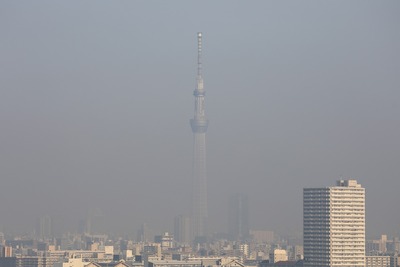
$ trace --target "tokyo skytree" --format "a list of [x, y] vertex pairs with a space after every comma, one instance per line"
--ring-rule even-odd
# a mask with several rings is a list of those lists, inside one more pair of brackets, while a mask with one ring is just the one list
[[192, 218], [193, 238], [204, 237], [207, 235], [207, 220], [208, 216], [207, 197], [207, 185], [206, 162], [206, 133], [208, 125], [208, 121], [205, 115], [205, 92], [203, 84], [202, 69], [202, 33], [197, 33], [198, 45], [197, 79], [196, 88], [193, 93], [195, 98], [194, 118], [190, 121], [194, 139], [193, 144], [193, 181]]

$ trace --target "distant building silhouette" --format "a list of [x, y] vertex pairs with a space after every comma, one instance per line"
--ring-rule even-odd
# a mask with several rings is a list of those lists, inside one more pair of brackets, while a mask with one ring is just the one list
[[43, 216], [38, 219], [37, 228], [37, 237], [43, 240], [51, 238], [53, 235], [53, 225], [52, 218], [48, 215], [44, 215], [46, 216]]
[[257, 243], [265, 243], [272, 244], [274, 241], [275, 240], [274, 233], [273, 231], [261, 230], [250, 230], [250, 234], [252, 239]]
[[248, 196], [240, 193], [236, 193], [238, 194], [231, 195], [229, 199], [228, 218], [228, 232], [230, 236], [233, 240], [244, 240], [249, 238], [249, 222], [248, 201]]
[[192, 238], [191, 237], [191, 222], [190, 217], [182, 215], [181, 215], [174, 217], [174, 237], [177, 242], [184, 244], [190, 244]]
[[103, 234], [106, 232], [105, 225], [105, 217], [103, 212], [102, 209], [98, 208], [93, 208], [95, 209], [90, 209], [87, 215], [85, 229], [86, 227], [85, 232], [89, 234]]
[[148, 227], [146, 223], [143, 223], [140, 228], [137, 232], [137, 238], [136, 238], [138, 242], [152, 242], [154, 238], [154, 236], [151, 231], [149, 227]]

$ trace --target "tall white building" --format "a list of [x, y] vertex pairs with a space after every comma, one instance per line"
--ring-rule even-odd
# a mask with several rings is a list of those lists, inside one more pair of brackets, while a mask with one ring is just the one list
[[355, 180], [340, 180], [335, 187], [317, 188], [305, 188], [303, 191], [303, 222], [304, 244], [304, 267], [365, 267], [365, 189]]

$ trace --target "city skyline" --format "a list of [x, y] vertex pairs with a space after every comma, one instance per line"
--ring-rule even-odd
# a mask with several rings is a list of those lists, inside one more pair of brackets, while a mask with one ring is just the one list
[[400, 106], [399, 2], [334, 2], [330, 3], [257, 1], [251, 4], [232, 1], [192, 3], [180, 1], [165, 3], [123, 1], [119, 3], [105, 1], [87, 2], [77, 1], [59, 2], [6, 0], [1, 3], [0, 29], [4, 40], [0, 46], [0, 70], [2, 78], [0, 105], [1, 134], [0, 175], [1, 179], [0, 206], [0, 224], [6, 232], [27, 233], [34, 230], [37, 218], [50, 215], [56, 233], [72, 232], [87, 215], [89, 210], [102, 210], [104, 231], [134, 234], [145, 223], [157, 232], [172, 231], [174, 217], [179, 214], [190, 214], [192, 207], [192, 172], [193, 134], [188, 125], [188, 117], [193, 111], [193, 96], [189, 93], [196, 85], [194, 37], [198, 31], [204, 32], [204, 73], [207, 83], [207, 114], [212, 120], [212, 127], [207, 131], [208, 213], [210, 233], [225, 232], [229, 194], [239, 192], [249, 195], [249, 224], [256, 230], [273, 230], [279, 233], [301, 233], [301, 191], [303, 187], [327, 185], [341, 177], [356, 179], [368, 190], [366, 236], [398, 232], [400, 215], [396, 213], [399, 193], [400, 126], [399, 122]]

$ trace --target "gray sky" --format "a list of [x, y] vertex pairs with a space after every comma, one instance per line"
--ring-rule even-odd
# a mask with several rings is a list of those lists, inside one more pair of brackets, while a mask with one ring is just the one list
[[400, 1], [72, 1], [21, 1], [3, 0], [0, 4], [0, 178], [0, 225], [12, 231], [29, 231], [38, 216], [49, 214], [55, 218], [57, 230], [74, 230], [89, 208], [101, 208], [111, 226], [122, 232], [135, 232], [142, 221], [157, 230], [170, 230], [174, 215], [190, 212], [192, 137], [189, 120], [193, 115], [197, 49], [196, 33], [202, 30], [204, 46], [203, 61], [207, 112], [210, 122], [207, 138], [208, 175], [211, 231], [225, 231], [227, 218], [227, 199], [231, 192], [242, 192], [249, 195], [251, 223], [253, 229], [272, 229], [284, 233], [300, 231], [302, 227], [302, 188], [330, 186], [340, 177], [357, 179], [367, 190], [367, 229], [369, 235], [400, 232], [399, 194], [400, 180]]

